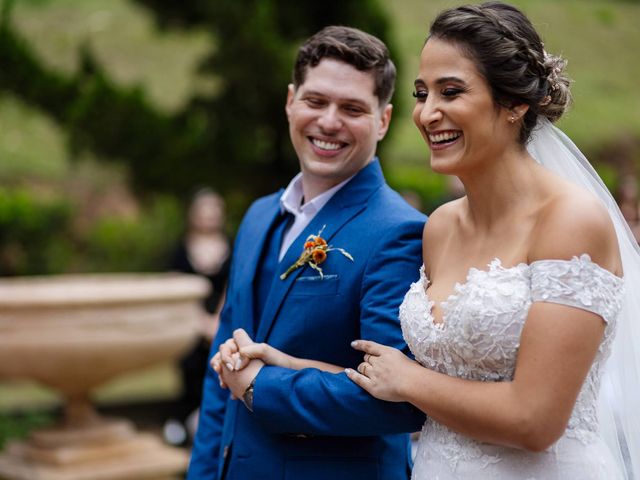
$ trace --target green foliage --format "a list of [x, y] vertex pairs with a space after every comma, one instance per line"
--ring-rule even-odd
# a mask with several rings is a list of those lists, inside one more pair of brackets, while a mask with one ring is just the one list
[[177, 242], [183, 229], [181, 208], [175, 200], [169, 197], [159, 197], [139, 219], [124, 219], [120, 217], [109, 217], [98, 220], [91, 228], [84, 240], [85, 249], [84, 253], [85, 263], [82, 268], [86, 271], [98, 272], [119, 271], [150, 271], [165, 270], [167, 266], [167, 255]]
[[62, 73], [46, 65], [7, 21], [0, 30], [0, 55], [3, 59], [3, 74], [0, 78], [0, 90], [8, 91], [54, 118], [67, 132], [71, 151], [77, 153], [88, 150], [107, 160], [125, 163], [131, 172], [133, 186], [138, 190], [169, 192], [184, 196], [197, 184], [206, 183], [227, 194], [242, 192], [246, 203], [257, 196], [281, 186], [298, 168], [289, 142], [288, 129], [283, 109], [296, 47], [306, 37], [328, 24], [347, 24], [359, 27], [388, 40], [388, 19], [375, 0], [348, 0], [324, 2], [289, 0], [254, 0], [217, 2], [152, 0], [138, 0], [154, 17], [161, 29], [204, 29], [211, 34], [211, 49], [200, 65], [200, 76], [215, 80], [218, 89], [204, 93], [196, 93], [182, 110], [168, 115], [150, 102], [143, 89], [119, 86], [86, 44], [81, 52], [81, 67], [76, 74]]
[[188, 150], [204, 142], [204, 130], [198, 126], [202, 123], [182, 115], [173, 119], [159, 112], [148, 103], [142, 91], [135, 88], [118, 88], [101, 69], [88, 51], [84, 49], [81, 73], [71, 77], [47, 68], [34, 53], [27, 43], [18, 36], [8, 24], [0, 30], [0, 55], [3, 59], [3, 74], [0, 78], [0, 88], [12, 92], [26, 103], [38, 108], [59, 122], [68, 134], [71, 150], [75, 152], [85, 149], [101, 154], [103, 159], [128, 162], [133, 175], [133, 180], [138, 186], [161, 190], [189, 188], [197, 175], [199, 165], [190, 164]]
[[48, 426], [52, 424], [54, 420], [53, 415], [47, 413], [35, 412], [11, 415], [5, 414], [0, 414], [0, 450], [4, 448], [6, 444], [9, 440], [16, 440], [24, 438], [34, 429]]
[[[328, 23], [352, 24], [390, 41], [390, 21], [398, 24], [391, 46], [393, 58], [402, 66], [394, 100], [394, 135], [383, 142], [381, 156], [389, 183], [399, 190], [418, 192], [428, 211], [446, 195], [446, 181], [429, 170], [427, 149], [410, 120], [413, 80], [418, 67], [418, 56], [430, 21], [441, 8], [460, 4], [454, 0], [381, 2], [374, 0], [236, 0], [171, 2], [167, 0], [23, 0], [19, 2], [0, 0], [4, 12], [0, 32], [1, 83], [3, 135], [0, 141], [0, 182], [22, 183], [21, 176], [65, 184], [83, 169], [83, 159], [98, 157], [99, 161], [117, 163], [97, 168], [122, 172], [117, 180], [99, 170], [100, 188], [127, 181], [146, 202], [138, 219], [83, 218], [77, 226], [78, 202], [73, 197], [80, 188], [70, 190], [69, 217], [48, 236], [53, 245], [34, 247], [3, 240], [0, 244], [1, 273], [12, 265], [12, 272], [155, 269], [163, 268], [161, 239], [168, 246], [179, 231], [181, 220], [154, 206], [153, 191], [176, 193], [185, 199], [196, 184], [207, 184], [223, 192], [227, 201], [230, 225], [236, 226], [251, 199], [285, 184], [298, 167], [288, 138], [283, 106], [296, 46], [306, 37]], [[640, 127], [635, 89], [638, 0], [562, 1], [512, 0], [530, 15], [550, 51], [563, 53], [569, 60], [569, 73], [574, 79], [575, 106], [560, 125], [596, 164], [626, 165], [640, 160], [637, 147], [630, 146], [622, 162], [616, 146], [626, 137], [638, 139]], [[67, 168], [60, 132], [77, 164]], [[609, 185], [615, 184], [616, 172], [603, 170]], [[84, 182], [84, 191], [97, 188], [92, 181]], [[198, 78], [190, 69], [199, 60]], [[31, 126], [28, 117], [47, 125]], [[150, 31], [150, 19], [156, 22], [158, 31]], [[13, 18], [7, 14], [15, 3]]]
[[419, 196], [423, 206], [422, 210], [426, 213], [430, 213], [445, 201], [449, 200], [447, 196], [446, 183], [447, 177], [442, 175], [427, 175], [428, 165], [425, 164], [420, 166], [404, 165], [400, 168], [385, 168], [385, 176], [388, 182], [391, 186], [402, 194], [410, 192]]
[[71, 255], [70, 247], [66, 239], [70, 229], [71, 209], [67, 202], [59, 199], [46, 201], [35, 198], [26, 189], [12, 189], [0, 188], [0, 275], [8, 275], [46, 273], [52, 273], [61, 271]]
[[62, 273], [72, 271], [104, 272], [109, 271], [161, 271], [167, 268], [167, 255], [174, 246], [183, 228], [182, 207], [174, 197], [160, 196], [149, 201], [143, 213], [136, 218], [102, 217], [88, 225], [74, 224], [73, 220], [79, 212], [66, 200], [57, 198], [39, 199], [26, 189], [12, 189], [0, 188], [0, 276]]

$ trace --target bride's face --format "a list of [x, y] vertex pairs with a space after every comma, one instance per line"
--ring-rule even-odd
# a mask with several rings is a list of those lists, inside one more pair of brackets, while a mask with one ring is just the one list
[[419, 73], [415, 83], [416, 104], [413, 111], [413, 119], [431, 151], [431, 166], [434, 171], [445, 174], [460, 175], [500, 156], [500, 151], [506, 149], [515, 141], [513, 131], [508, 122], [509, 111], [495, 102], [489, 85], [475, 65], [456, 44], [431, 37], [426, 44], [421, 54]]

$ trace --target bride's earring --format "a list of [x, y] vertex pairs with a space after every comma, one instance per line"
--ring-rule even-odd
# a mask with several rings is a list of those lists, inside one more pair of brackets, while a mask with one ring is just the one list
[[514, 123], [525, 115], [528, 109], [528, 105], [524, 104], [520, 104], [513, 107], [509, 109], [510, 113], [510, 117], [508, 119], [509, 123], [514, 124]]

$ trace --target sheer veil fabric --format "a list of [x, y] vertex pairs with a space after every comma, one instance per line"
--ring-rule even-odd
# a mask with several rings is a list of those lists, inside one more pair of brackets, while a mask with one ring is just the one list
[[526, 148], [538, 163], [566, 179], [587, 189], [597, 196], [606, 207], [616, 230], [623, 265], [625, 290], [623, 304], [619, 316], [615, 339], [602, 381], [599, 405], [599, 420], [601, 434], [616, 458], [627, 480], [640, 479], [640, 250], [624, 218], [612, 196], [596, 172], [579, 149], [564, 133], [545, 118], [541, 117], [529, 143]]

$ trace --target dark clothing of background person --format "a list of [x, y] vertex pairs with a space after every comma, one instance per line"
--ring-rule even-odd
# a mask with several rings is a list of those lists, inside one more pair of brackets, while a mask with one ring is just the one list
[[[179, 362], [182, 384], [182, 391], [175, 408], [174, 415], [183, 425], [191, 413], [198, 408], [201, 400], [203, 380], [205, 375], [210, 345], [210, 341], [201, 335], [194, 347], [182, 357]], [[220, 303], [223, 298], [224, 290], [229, 276], [231, 256], [231, 251], [219, 269], [215, 272], [206, 274], [196, 270], [190, 260], [185, 243], [181, 241], [176, 248], [173, 254], [169, 269], [175, 271], [203, 276], [210, 282], [211, 288], [209, 295], [203, 299], [203, 306], [208, 314], [213, 314], [219, 311]]]

